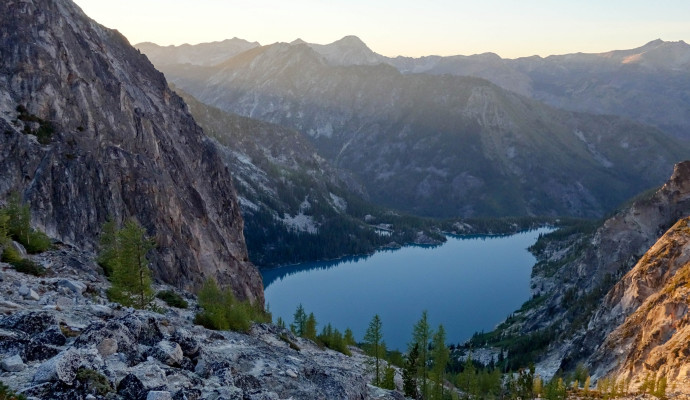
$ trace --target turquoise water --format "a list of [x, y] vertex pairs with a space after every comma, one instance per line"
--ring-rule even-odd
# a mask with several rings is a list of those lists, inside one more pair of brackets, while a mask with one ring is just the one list
[[355, 257], [336, 261], [309, 263], [263, 270], [266, 300], [275, 321], [281, 316], [288, 324], [292, 322], [295, 309], [301, 303], [307, 312], [315, 313], [319, 331], [328, 321], [342, 332], [348, 327], [353, 330], [356, 340], [361, 340], [373, 315], [378, 313], [382, 319], [384, 336], [388, 348], [405, 351], [414, 325], [424, 309], [428, 311], [429, 320], [434, 328], [442, 323], [447, 332], [448, 344], [463, 342], [475, 332], [490, 330], [530, 298], [529, 279], [535, 259], [526, 249], [537, 240], [538, 234], [550, 231], [544, 228], [509, 236], [488, 236], [467, 238], [449, 237], [446, 243], [435, 247], [411, 246], [396, 250], [380, 251], [369, 257]]

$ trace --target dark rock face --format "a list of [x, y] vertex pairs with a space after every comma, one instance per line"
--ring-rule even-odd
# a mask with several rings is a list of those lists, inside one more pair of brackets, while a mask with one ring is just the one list
[[[212, 277], [224, 285], [231, 285], [238, 297], [264, 302], [260, 275], [248, 261], [242, 230], [243, 225], [229, 171], [224, 165], [214, 144], [207, 140], [179, 97], [169, 90], [164, 77], [116, 31], [107, 29], [90, 20], [71, 1], [39, 0], [28, 2], [9, 0], [0, 5], [0, 199], [12, 191], [19, 191], [32, 207], [33, 222], [51, 236], [86, 249], [94, 249], [103, 223], [109, 218], [121, 222], [128, 218], [137, 219], [157, 241], [157, 247], [153, 253], [153, 269], [158, 278], [186, 289], [197, 289], [205, 278]], [[41, 137], [41, 144], [32, 136], [21, 132], [32, 132]], [[41, 136], [41, 126], [47, 127], [48, 138]]]

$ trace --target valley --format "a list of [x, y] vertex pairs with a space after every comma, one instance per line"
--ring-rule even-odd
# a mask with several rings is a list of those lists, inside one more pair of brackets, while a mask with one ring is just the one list
[[133, 46], [124, 35], [89, 18], [73, 0], [10, 0], [0, 3], [0, 398], [145, 400], [190, 399], [478, 399], [687, 398], [690, 394], [690, 354], [688, 347], [690, 239], [690, 86], [690, 45], [658, 40], [627, 50], [507, 59], [489, 53], [469, 56], [383, 57], [354, 35], [326, 45], [297, 40], [266, 45], [237, 38], [193, 45], [163, 46], [148, 42]]

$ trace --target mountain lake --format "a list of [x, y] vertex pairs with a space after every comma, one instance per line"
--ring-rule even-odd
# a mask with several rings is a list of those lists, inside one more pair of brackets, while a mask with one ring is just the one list
[[275, 322], [280, 316], [289, 327], [298, 304], [302, 304], [308, 314], [312, 311], [316, 317], [318, 333], [329, 322], [342, 332], [348, 327], [352, 330], [357, 341], [361, 341], [372, 317], [378, 313], [381, 318], [385, 342], [389, 349], [397, 349], [404, 352], [411, 338], [413, 326], [419, 319], [423, 310], [427, 310], [431, 326], [434, 330], [442, 323], [447, 333], [447, 344], [464, 342], [475, 332], [490, 331], [530, 298], [530, 271], [537, 260], [526, 248], [536, 242], [539, 234], [550, 232], [548, 227], [507, 236], [478, 236], [466, 237], [448, 236], [447, 242], [439, 246], [408, 246], [394, 250], [383, 250], [366, 257], [352, 257], [333, 261], [306, 263], [262, 270], [265, 289], [265, 298]]

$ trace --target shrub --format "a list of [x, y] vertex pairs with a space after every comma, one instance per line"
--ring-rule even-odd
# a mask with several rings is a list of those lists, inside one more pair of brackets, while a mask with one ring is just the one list
[[221, 290], [213, 279], [209, 279], [204, 284], [198, 296], [199, 306], [204, 310], [195, 316], [194, 322], [203, 326], [209, 329], [218, 330], [233, 330], [247, 333], [250, 330], [252, 321], [259, 322], [270, 322], [270, 315], [258, 307], [253, 305], [247, 301], [240, 302], [235, 299], [231, 289]]
[[22, 259], [18, 262], [11, 263], [15, 270], [22, 273], [33, 275], [38, 277], [46, 275], [46, 269], [31, 260], [27, 259]]
[[23, 259], [19, 253], [15, 248], [10, 246], [6, 246], [3, 251], [1, 257], [1, 261], [4, 262], [11, 264], [17, 263], [21, 261]]
[[156, 294], [156, 297], [164, 301], [168, 305], [173, 307], [185, 309], [188, 307], [188, 303], [179, 295], [172, 290], [164, 290], [166, 291], [161, 291]]
[[7, 205], [3, 212], [7, 217], [7, 224], [6, 229], [10, 237], [23, 245], [29, 253], [33, 254], [40, 253], [47, 250], [51, 247], [51, 240], [42, 232], [33, 230], [30, 225], [30, 212], [29, 205], [22, 203], [17, 192], [10, 194]]
[[86, 386], [87, 390], [92, 393], [97, 395], [104, 396], [113, 390], [107, 378], [97, 371], [85, 368], [80, 368], [77, 372], [76, 379]]
[[13, 391], [7, 386], [4, 383], [0, 382], [0, 400], [26, 400], [26, 396], [19, 394], [17, 394]]

